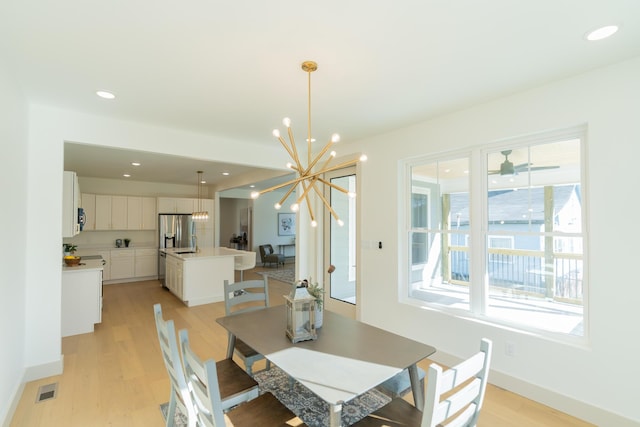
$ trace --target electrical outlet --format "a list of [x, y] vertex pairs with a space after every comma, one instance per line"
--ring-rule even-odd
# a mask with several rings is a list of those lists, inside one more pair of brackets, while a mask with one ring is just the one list
[[511, 341], [507, 341], [505, 344], [505, 355], [512, 357], [515, 357], [517, 354], [516, 348], [516, 344], [515, 343]]

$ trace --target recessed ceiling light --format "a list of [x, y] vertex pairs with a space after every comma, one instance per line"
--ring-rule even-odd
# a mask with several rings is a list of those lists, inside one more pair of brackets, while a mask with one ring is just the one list
[[206, 181], [205, 180], [201, 180], [200, 183], [201, 184], [206, 184]]
[[139, 166], [142, 164], [138, 162], [132, 162], [131, 165], [134, 166]]
[[122, 175], [124, 176], [123, 177], [129, 178], [131, 175], [126, 173]]
[[617, 32], [620, 26], [614, 25], [607, 25], [609, 26], [604, 26], [591, 31], [586, 34], [585, 37], [588, 41], [596, 41], [601, 40], [607, 38], [611, 36]]
[[252, 188], [255, 188], [255, 185], [251, 185], [248, 187]]
[[224, 176], [228, 176], [231, 174], [228, 172], [223, 172], [222, 175]]
[[107, 91], [97, 91], [96, 94], [100, 97], [106, 99], [114, 99], [115, 97], [116, 96], [112, 93]]

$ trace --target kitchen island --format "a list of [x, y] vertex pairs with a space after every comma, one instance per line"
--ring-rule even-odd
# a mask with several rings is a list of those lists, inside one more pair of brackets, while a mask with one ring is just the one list
[[240, 256], [247, 252], [229, 248], [219, 247], [217, 248], [202, 248], [197, 253], [188, 248], [174, 248], [160, 249], [167, 255], [166, 262], [165, 284], [168, 289], [188, 306], [194, 306], [216, 302], [224, 301], [223, 285], [225, 279], [233, 284], [235, 275], [234, 262], [236, 256]]

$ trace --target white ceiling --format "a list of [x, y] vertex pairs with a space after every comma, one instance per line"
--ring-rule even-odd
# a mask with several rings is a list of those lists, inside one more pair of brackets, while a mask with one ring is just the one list
[[[313, 136], [323, 141], [337, 131], [345, 142], [392, 130], [442, 114], [640, 55], [640, 0], [540, 0], [534, 1], [478, 0], [328, 0], [317, 2], [299, 0], [191, 1], [3, 0], [0, 4], [0, 60], [21, 86], [30, 101], [98, 114], [216, 134], [256, 143], [277, 144], [270, 133], [286, 115], [292, 118], [295, 133], [306, 136], [307, 76], [300, 68], [302, 60], [318, 61], [318, 71], [312, 74], [312, 98]], [[614, 22], [622, 27], [611, 39], [588, 43], [582, 37], [587, 31]], [[89, 172], [117, 167], [106, 163], [112, 157], [86, 151], [82, 163]], [[177, 183], [194, 183], [194, 171], [201, 168], [197, 162], [184, 164], [184, 171], [170, 179]], [[118, 98], [109, 101], [96, 97], [95, 90], [113, 91]], [[149, 179], [165, 182], [166, 170], [158, 168]]]

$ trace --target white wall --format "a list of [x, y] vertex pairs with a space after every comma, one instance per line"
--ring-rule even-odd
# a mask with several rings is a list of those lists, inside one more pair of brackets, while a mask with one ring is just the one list
[[0, 193], [2, 197], [2, 207], [0, 211], [0, 224], [4, 225], [2, 233], [4, 244], [0, 246], [0, 269], [2, 276], [0, 284], [0, 341], [2, 348], [0, 352], [0, 425], [8, 424], [8, 418], [14, 410], [15, 398], [21, 390], [24, 370], [25, 324], [26, 320], [25, 303], [25, 281], [27, 261], [26, 241], [25, 237], [27, 226], [25, 214], [27, 207], [27, 199], [26, 195], [28, 174], [27, 159], [27, 106], [21, 94], [15, 90], [16, 85], [0, 66], [0, 137], [0, 147], [4, 160], [0, 169]]
[[[360, 149], [368, 155], [369, 161], [362, 166], [361, 209], [361, 237], [363, 241], [383, 241], [383, 249], [365, 249], [362, 253], [361, 270], [362, 298], [360, 302], [362, 320], [437, 347], [436, 360], [444, 354], [464, 358], [476, 349], [482, 336], [494, 339], [495, 350], [492, 368], [497, 372], [491, 380], [600, 425], [631, 425], [640, 422], [640, 407], [637, 403], [637, 381], [640, 377], [640, 364], [636, 361], [640, 353], [638, 303], [640, 296], [637, 275], [639, 228], [635, 225], [637, 172], [640, 155], [640, 131], [638, 124], [640, 109], [640, 58], [482, 105], [350, 145], [352, 150]], [[587, 261], [590, 271], [589, 296], [590, 342], [587, 348], [577, 348], [530, 334], [523, 334], [468, 319], [459, 318], [399, 303], [397, 294], [399, 237], [397, 200], [401, 190], [398, 186], [398, 161], [404, 158], [493, 142], [500, 139], [577, 125], [588, 124], [588, 159], [585, 198], [590, 210], [587, 227], [590, 252]], [[505, 357], [505, 343], [508, 339], [517, 345], [517, 357]], [[614, 413], [634, 421], [617, 418]]]

